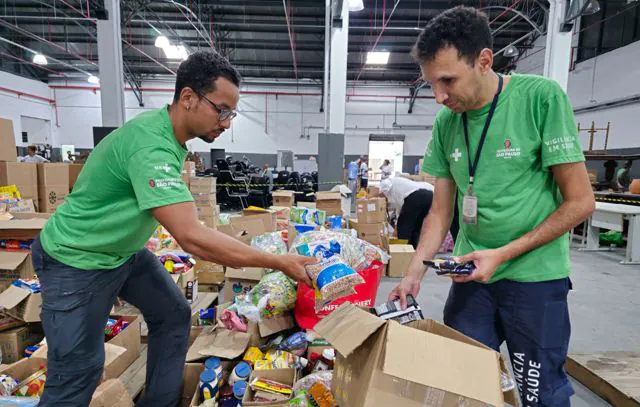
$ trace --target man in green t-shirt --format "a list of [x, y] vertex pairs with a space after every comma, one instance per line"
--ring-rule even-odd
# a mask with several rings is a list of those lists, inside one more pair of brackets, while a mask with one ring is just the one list
[[406, 276], [390, 295], [406, 304], [406, 294], [417, 295], [426, 270], [423, 261], [434, 257], [451, 224], [454, 201], [457, 193], [461, 223], [454, 253], [461, 262], [474, 261], [476, 268], [470, 276], [455, 276], [444, 311], [444, 323], [496, 350], [506, 341], [510, 353], [515, 380], [525, 406], [568, 406], [573, 390], [563, 370], [570, 334], [567, 295], [571, 285], [568, 231], [588, 217], [595, 206], [571, 107], [566, 95], [556, 82], [542, 77], [525, 75], [498, 76], [493, 70], [492, 36], [487, 17], [474, 8], [456, 7], [432, 19], [418, 38], [413, 53], [421, 68], [424, 79], [430, 82], [437, 102], [446, 106], [437, 114], [422, 170], [437, 177], [433, 205], [423, 227], [420, 242]]
[[136, 406], [176, 406], [179, 401], [191, 321], [191, 309], [184, 296], [157, 258], [144, 246], [158, 225], [164, 225], [185, 251], [205, 260], [233, 267], [255, 266], [280, 270], [293, 279], [310, 284], [303, 267], [316, 260], [296, 255], [277, 256], [264, 253], [199, 223], [191, 194], [180, 178], [187, 151], [185, 142], [197, 137], [209, 144], [230, 127], [239, 99], [240, 76], [227, 60], [212, 50], [195, 52], [178, 68], [173, 103], [163, 108], [142, 113], [104, 138], [93, 151], [82, 170], [72, 192], [47, 223], [33, 246], [33, 263], [42, 287], [42, 321], [48, 345], [48, 377], [40, 406], [87, 406], [101, 377], [105, 360], [104, 329], [113, 303], [118, 296], [140, 309], [148, 326], [147, 370], [145, 393]]

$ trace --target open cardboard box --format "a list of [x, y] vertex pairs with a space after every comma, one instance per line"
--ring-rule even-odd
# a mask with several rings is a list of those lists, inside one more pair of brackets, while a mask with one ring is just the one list
[[40, 322], [40, 312], [42, 305], [41, 293], [33, 293], [30, 291], [10, 284], [7, 289], [0, 294], [0, 307], [4, 308], [6, 313], [11, 316], [25, 322]]
[[229, 224], [222, 225], [218, 225], [217, 230], [241, 241], [246, 244], [250, 244], [252, 238], [269, 232], [274, 232], [276, 227], [271, 214], [262, 214], [258, 215], [231, 217]]
[[21, 239], [25, 240], [30, 239], [35, 239], [42, 229], [50, 216], [48, 213], [10, 213], [11, 219], [0, 220], [0, 239]]
[[[297, 379], [297, 373], [295, 369], [274, 369], [272, 370], [264, 370], [252, 371], [248, 383], [251, 383], [254, 378], [262, 378], [274, 381], [283, 384], [293, 386]], [[282, 402], [282, 401], [270, 403], [260, 403], [252, 401], [255, 393], [248, 385], [242, 401], [242, 406], [277, 406], [286, 403], [286, 401]], [[293, 398], [293, 394], [287, 399], [289, 400]]]
[[508, 371], [499, 353], [434, 320], [417, 321], [407, 325], [401, 325], [394, 321], [386, 321], [350, 303], [345, 303], [315, 326], [314, 330], [335, 347], [337, 356], [332, 385], [332, 391], [340, 405], [354, 407], [385, 407], [392, 406], [415, 407], [427, 405], [452, 407], [461, 405], [479, 407], [487, 405], [503, 406], [506, 402], [518, 406], [516, 390], [505, 393], [501, 392], [501, 371]]
[[[285, 313], [268, 319], [264, 319], [257, 323], [248, 321], [248, 330], [247, 332], [250, 336], [249, 346], [260, 346], [262, 339], [280, 332], [295, 328], [295, 323], [294, 318], [291, 312], [285, 312]], [[227, 302], [216, 306], [216, 317], [219, 326], [222, 326], [219, 317], [225, 309], [232, 305], [232, 302]]]
[[225, 279], [224, 266], [211, 262], [199, 259], [197, 259], [195, 265], [193, 269], [195, 272], [198, 279], [200, 285], [218, 285], [222, 283]]
[[27, 347], [35, 345], [43, 339], [44, 335], [41, 324], [27, 324], [27, 325], [11, 329], [0, 333], [0, 347], [2, 354], [2, 362], [6, 364], [16, 362], [24, 357], [24, 352]]
[[24, 251], [18, 251], [14, 252], [4, 251], [0, 251], [0, 290], [4, 290], [10, 286], [16, 279], [31, 279], [34, 275], [31, 253]]
[[249, 267], [238, 269], [227, 267], [225, 273], [224, 296], [223, 300], [226, 302], [231, 301], [238, 295], [242, 295], [248, 293], [261, 279], [266, 273], [264, 268]]

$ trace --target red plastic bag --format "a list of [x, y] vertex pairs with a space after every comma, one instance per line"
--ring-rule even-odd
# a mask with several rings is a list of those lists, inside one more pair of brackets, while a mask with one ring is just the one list
[[376, 259], [368, 268], [358, 272], [364, 279], [366, 283], [355, 286], [356, 293], [336, 300], [328, 304], [316, 313], [314, 308], [315, 302], [313, 289], [304, 284], [298, 284], [296, 305], [294, 311], [295, 318], [299, 326], [304, 329], [313, 329], [316, 323], [339, 307], [342, 303], [350, 302], [356, 305], [369, 308], [374, 306], [380, 281], [384, 271], [384, 264]]

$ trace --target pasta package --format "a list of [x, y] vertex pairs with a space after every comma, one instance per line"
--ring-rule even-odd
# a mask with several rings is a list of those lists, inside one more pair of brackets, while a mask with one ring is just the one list
[[234, 311], [252, 321], [257, 322], [264, 318], [269, 318], [283, 313], [295, 307], [297, 291], [296, 290], [296, 284], [288, 277], [281, 272], [274, 272], [264, 276], [256, 286], [244, 296], [240, 296], [236, 297], [235, 302], [229, 309]]
[[314, 286], [315, 308], [316, 312], [332, 301], [356, 293], [354, 287], [365, 282], [363, 278], [354, 269], [348, 266], [339, 256], [336, 255], [322, 260], [318, 263], [304, 266]]

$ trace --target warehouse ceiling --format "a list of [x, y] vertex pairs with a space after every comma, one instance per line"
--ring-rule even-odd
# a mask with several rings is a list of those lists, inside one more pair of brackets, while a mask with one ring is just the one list
[[[172, 44], [185, 46], [189, 52], [211, 46], [229, 58], [245, 77], [266, 82], [277, 81], [307, 83], [322, 83], [324, 68], [325, 0], [190, 0], [172, 1], [122, 0], [120, 4], [122, 17], [122, 49], [126, 79], [129, 84], [173, 75], [181, 61], [167, 59], [163, 51], [154, 45], [159, 33], [167, 37]], [[467, 0], [364, 0], [365, 9], [350, 13], [347, 80], [362, 82], [389, 81], [412, 84], [419, 78], [419, 69], [409, 56], [410, 49], [420, 31], [429, 19], [446, 9], [461, 4], [481, 8], [488, 14], [494, 34], [494, 52], [500, 52], [495, 61], [497, 70], [514, 69], [522, 56], [533, 51], [533, 42], [546, 28], [547, 0]], [[56, 78], [86, 78], [88, 73], [98, 76], [98, 57], [96, 19], [104, 16], [104, 0], [0, 0], [0, 69], [45, 81]], [[391, 55], [386, 65], [373, 66], [365, 64], [367, 52], [372, 51], [375, 44], [375, 51], [389, 51]], [[48, 60], [46, 67], [32, 63], [34, 51], [44, 54]], [[514, 42], [519, 56], [504, 57], [505, 49]]]

